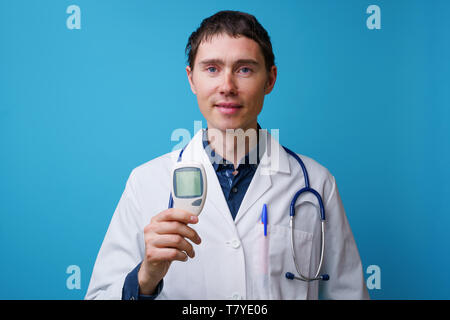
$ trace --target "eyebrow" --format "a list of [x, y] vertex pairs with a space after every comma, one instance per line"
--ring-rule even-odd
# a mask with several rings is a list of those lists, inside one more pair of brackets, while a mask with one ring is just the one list
[[[202, 66], [210, 64], [224, 65], [225, 64], [223, 60], [219, 59], [206, 59], [201, 61], [198, 63]], [[236, 61], [235, 64], [249, 64], [253, 65], [258, 66], [259, 64], [256, 60], [250, 59], [240, 59]]]

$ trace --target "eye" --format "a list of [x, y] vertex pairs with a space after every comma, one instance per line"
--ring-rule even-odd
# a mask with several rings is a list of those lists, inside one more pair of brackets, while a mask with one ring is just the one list
[[207, 70], [208, 72], [213, 73], [217, 70], [216, 67], [208, 67]]
[[252, 71], [251, 69], [247, 67], [244, 67], [240, 69], [241, 72], [245, 74], [248, 74], [252, 72]]

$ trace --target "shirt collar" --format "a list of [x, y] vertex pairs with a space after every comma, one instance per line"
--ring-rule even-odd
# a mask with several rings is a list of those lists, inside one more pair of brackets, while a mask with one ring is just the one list
[[[203, 146], [211, 162], [213, 167], [216, 172], [224, 166], [233, 165], [229, 160], [223, 159], [220, 155], [215, 153], [215, 152], [210, 145], [207, 136], [207, 128], [202, 133], [202, 138]], [[238, 168], [243, 167], [249, 167], [255, 170], [257, 167], [260, 161], [259, 151], [260, 147], [259, 142], [259, 134], [257, 134], [257, 146], [244, 156], [238, 163]], [[256, 156], [257, 164], [250, 164], [250, 159], [255, 159], [255, 152]], [[261, 128], [259, 124], [257, 124], [257, 130], [259, 131]]]

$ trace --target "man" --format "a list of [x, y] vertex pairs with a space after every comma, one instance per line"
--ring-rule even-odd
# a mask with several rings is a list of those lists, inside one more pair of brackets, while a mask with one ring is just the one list
[[[278, 74], [268, 34], [252, 15], [234, 11], [222, 11], [204, 20], [200, 26], [190, 37], [186, 48], [189, 64], [186, 68], [188, 80], [208, 127], [205, 131], [201, 130], [184, 150], [183, 159], [198, 161], [204, 164], [208, 180], [208, 194], [202, 213], [198, 217], [180, 209], [167, 209], [171, 180], [170, 173], [179, 150], [153, 160], [133, 170], [113, 217], [96, 261], [86, 299], [316, 299], [320, 297], [334, 299], [368, 299], [363, 277], [361, 262], [339, 195], [334, 178], [327, 170], [312, 159], [301, 156], [309, 172], [311, 186], [321, 194], [327, 214], [325, 253], [322, 271], [330, 274], [330, 280], [308, 282], [286, 279], [285, 272], [296, 270], [290, 246], [289, 211], [290, 198], [304, 185], [302, 171], [295, 159], [286, 153], [271, 136], [268, 144], [261, 139], [240, 139], [244, 133], [260, 129], [257, 118], [262, 109], [265, 95], [272, 91]], [[295, 241], [295, 253], [300, 263], [299, 270], [303, 275], [313, 277], [320, 259], [320, 222], [314, 198], [306, 196], [296, 202], [297, 216], [293, 237]], [[267, 233], [263, 234], [260, 221], [261, 210], [265, 204], [268, 211]], [[269, 170], [263, 173], [263, 162]]]

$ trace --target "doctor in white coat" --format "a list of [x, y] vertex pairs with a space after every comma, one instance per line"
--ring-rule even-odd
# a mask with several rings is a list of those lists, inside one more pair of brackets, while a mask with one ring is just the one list
[[[311, 185], [322, 197], [326, 212], [325, 254], [321, 273], [329, 274], [330, 280], [306, 282], [286, 279], [285, 272], [296, 273], [290, 245], [289, 206], [295, 193], [305, 186], [302, 170], [296, 160], [284, 150], [271, 135], [266, 139], [240, 139], [240, 133], [258, 129], [257, 118], [263, 106], [264, 96], [272, 91], [278, 74], [268, 34], [252, 15], [233, 11], [222, 11], [204, 20], [188, 41], [189, 64], [186, 68], [189, 83], [207, 123], [208, 131], [199, 131], [184, 149], [183, 161], [199, 161], [205, 167], [208, 184], [206, 203], [199, 217], [178, 209], [167, 209], [171, 185], [171, 172], [180, 150], [176, 150], [139, 166], [132, 171], [108, 229], [96, 261], [85, 299], [319, 299], [369, 299], [364, 279], [360, 257], [346, 216], [334, 177], [328, 170], [309, 157], [299, 155], [307, 168]], [[297, 199], [294, 235], [297, 263], [303, 275], [313, 277], [320, 260], [321, 231], [317, 200], [311, 195], [305, 194]], [[259, 150], [260, 156], [249, 185], [243, 186], [245, 193], [234, 215], [204, 143], [205, 136], [212, 151], [235, 166], [230, 183], [239, 175], [246, 155]], [[267, 237], [264, 234], [261, 216], [263, 204], [267, 205], [268, 218]]]

